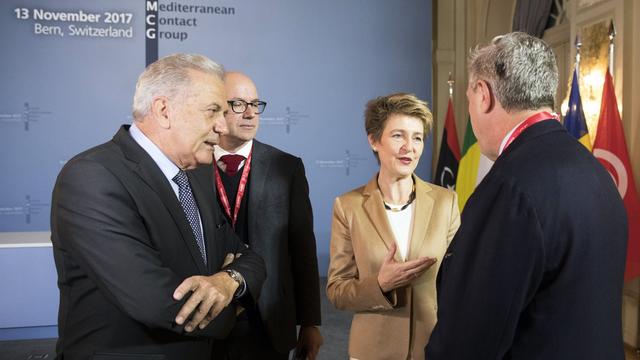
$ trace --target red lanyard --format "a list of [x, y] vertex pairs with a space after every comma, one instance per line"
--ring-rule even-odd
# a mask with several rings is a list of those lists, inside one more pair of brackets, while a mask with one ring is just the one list
[[220, 176], [217, 161], [214, 165], [215, 169], [215, 174], [216, 186], [225, 211], [228, 216], [232, 221], [232, 226], [235, 227], [235, 225], [243, 197], [245, 193], [249, 173], [252, 154], [252, 150], [245, 162], [243, 171], [241, 176], [236, 198], [234, 212], [231, 218], [231, 213], [230, 204], [223, 184]]
[[537, 113], [529, 117], [517, 126], [517, 128], [513, 131], [511, 135], [506, 142], [502, 152], [504, 152], [509, 145], [525, 130], [530, 126], [535, 124], [539, 122], [551, 119], [559, 120], [558, 114], [547, 112], [549, 111], [542, 111], [544, 112]]

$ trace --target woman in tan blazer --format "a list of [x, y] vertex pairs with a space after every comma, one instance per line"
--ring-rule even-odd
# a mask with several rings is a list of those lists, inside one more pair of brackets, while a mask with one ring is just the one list
[[426, 104], [413, 95], [400, 93], [373, 99], [366, 105], [365, 126], [369, 142], [380, 165], [380, 170], [367, 184], [340, 196], [334, 201], [327, 293], [329, 299], [337, 309], [354, 311], [349, 340], [349, 354], [351, 359], [367, 360], [374, 359], [424, 359], [424, 349], [436, 321], [437, 304], [435, 283], [438, 266], [460, 223], [455, 192], [424, 182], [413, 173], [422, 153], [425, 139], [432, 126], [432, 116]]

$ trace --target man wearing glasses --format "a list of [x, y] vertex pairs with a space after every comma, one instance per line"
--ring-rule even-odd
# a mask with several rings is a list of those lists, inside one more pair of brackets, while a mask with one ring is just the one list
[[[222, 137], [214, 152], [216, 164], [213, 168], [219, 204], [239, 237], [254, 251], [261, 255], [266, 263], [267, 275], [257, 307], [245, 309], [238, 314], [238, 321], [226, 343], [226, 359], [288, 359], [289, 351], [295, 347], [296, 358], [314, 359], [323, 340], [317, 327], [320, 323], [320, 299], [315, 237], [313, 231], [313, 218], [303, 162], [298, 158], [254, 139], [259, 126], [259, 115], [264, 111], [267, 104], [259, 99], [255, 84], [248, 76], [237, 72], [227, 72], [225, 76], [225, 88], [229, 106], [225, 118], [229, 132]], [[296, 324], [302, 326], [296, 338]]]

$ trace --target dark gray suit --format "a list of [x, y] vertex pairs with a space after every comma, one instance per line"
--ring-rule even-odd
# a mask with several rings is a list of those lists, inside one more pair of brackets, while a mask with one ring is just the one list
[[111, 141], [79, 154], [67, 163], [59, 175], [53, 192], [51, 222], [53, 248], [60, 291], [58, 356], [65, 359], [94, 358], [108, 359], [113, 357], [135, 359], [137, 354], [152, 354], [159, 359], [210, 359], [212, 339], [224, 338], [233, 326], [235, 318], [235, 306], [228, 306], [206, 329], [188, 334], [173, 321], [184, 301], [174, 301], [172, 295], [177, 286], [186, 278], [193, 275], [210, 275], [220, 270], [226, 253], [243, 253], [242, 257], [229, 266], [244, 275], [249, 291], [244, 300], [250, 301], [259, 295], [265, 274], [263, 260], [239, 241], [214, 203], [215, 195], [207, 181], [189, 174], [191, 186], [200, 211], [208, 258], [207, 266], [202, 260], [190, 226], [179, 202], [166, 178], [152, 159], [129, 135], [127, 126], [123, 126]]
[[290, 350], [296, 344], [296, 325], [321, 325], [319, 282], [315, 237], [313, 231], [313, 217], [304, 165], [300, 159], [273, 147], [254, 140], [248, 202], [249, 238], [254, 250], [263, 257], [267, 270], [267, 276], [258, 305], [262, 320], [273, 345], [279, 351]]
[[315, 237], [313, 231], [313, 218], [304, 166], [300, 158], [291, 155], [271, 146], [254, 140], [248, 190], [247, 213], [248, 242], [253, 250], [264, 259], [268, 274], [256, 307], [261, 319], [263, 330], [271, 346], [280, 353], [288, 353], [297, 343], [296, 325], [321, 325], [319, 283]]

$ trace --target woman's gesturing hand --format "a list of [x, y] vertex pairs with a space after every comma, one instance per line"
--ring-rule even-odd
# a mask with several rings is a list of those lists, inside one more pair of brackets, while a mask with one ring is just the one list
[[386, 293], [392, 290], [406, 285], [419, 276], [430, 267], [437, 262], [437, 258], [424, 257], [404, 262], [397, 262], [394, 258], [397, 248], [396, 244], [393, 243], [383, 261], [377, 277], [378, 283], [382, 291]]

